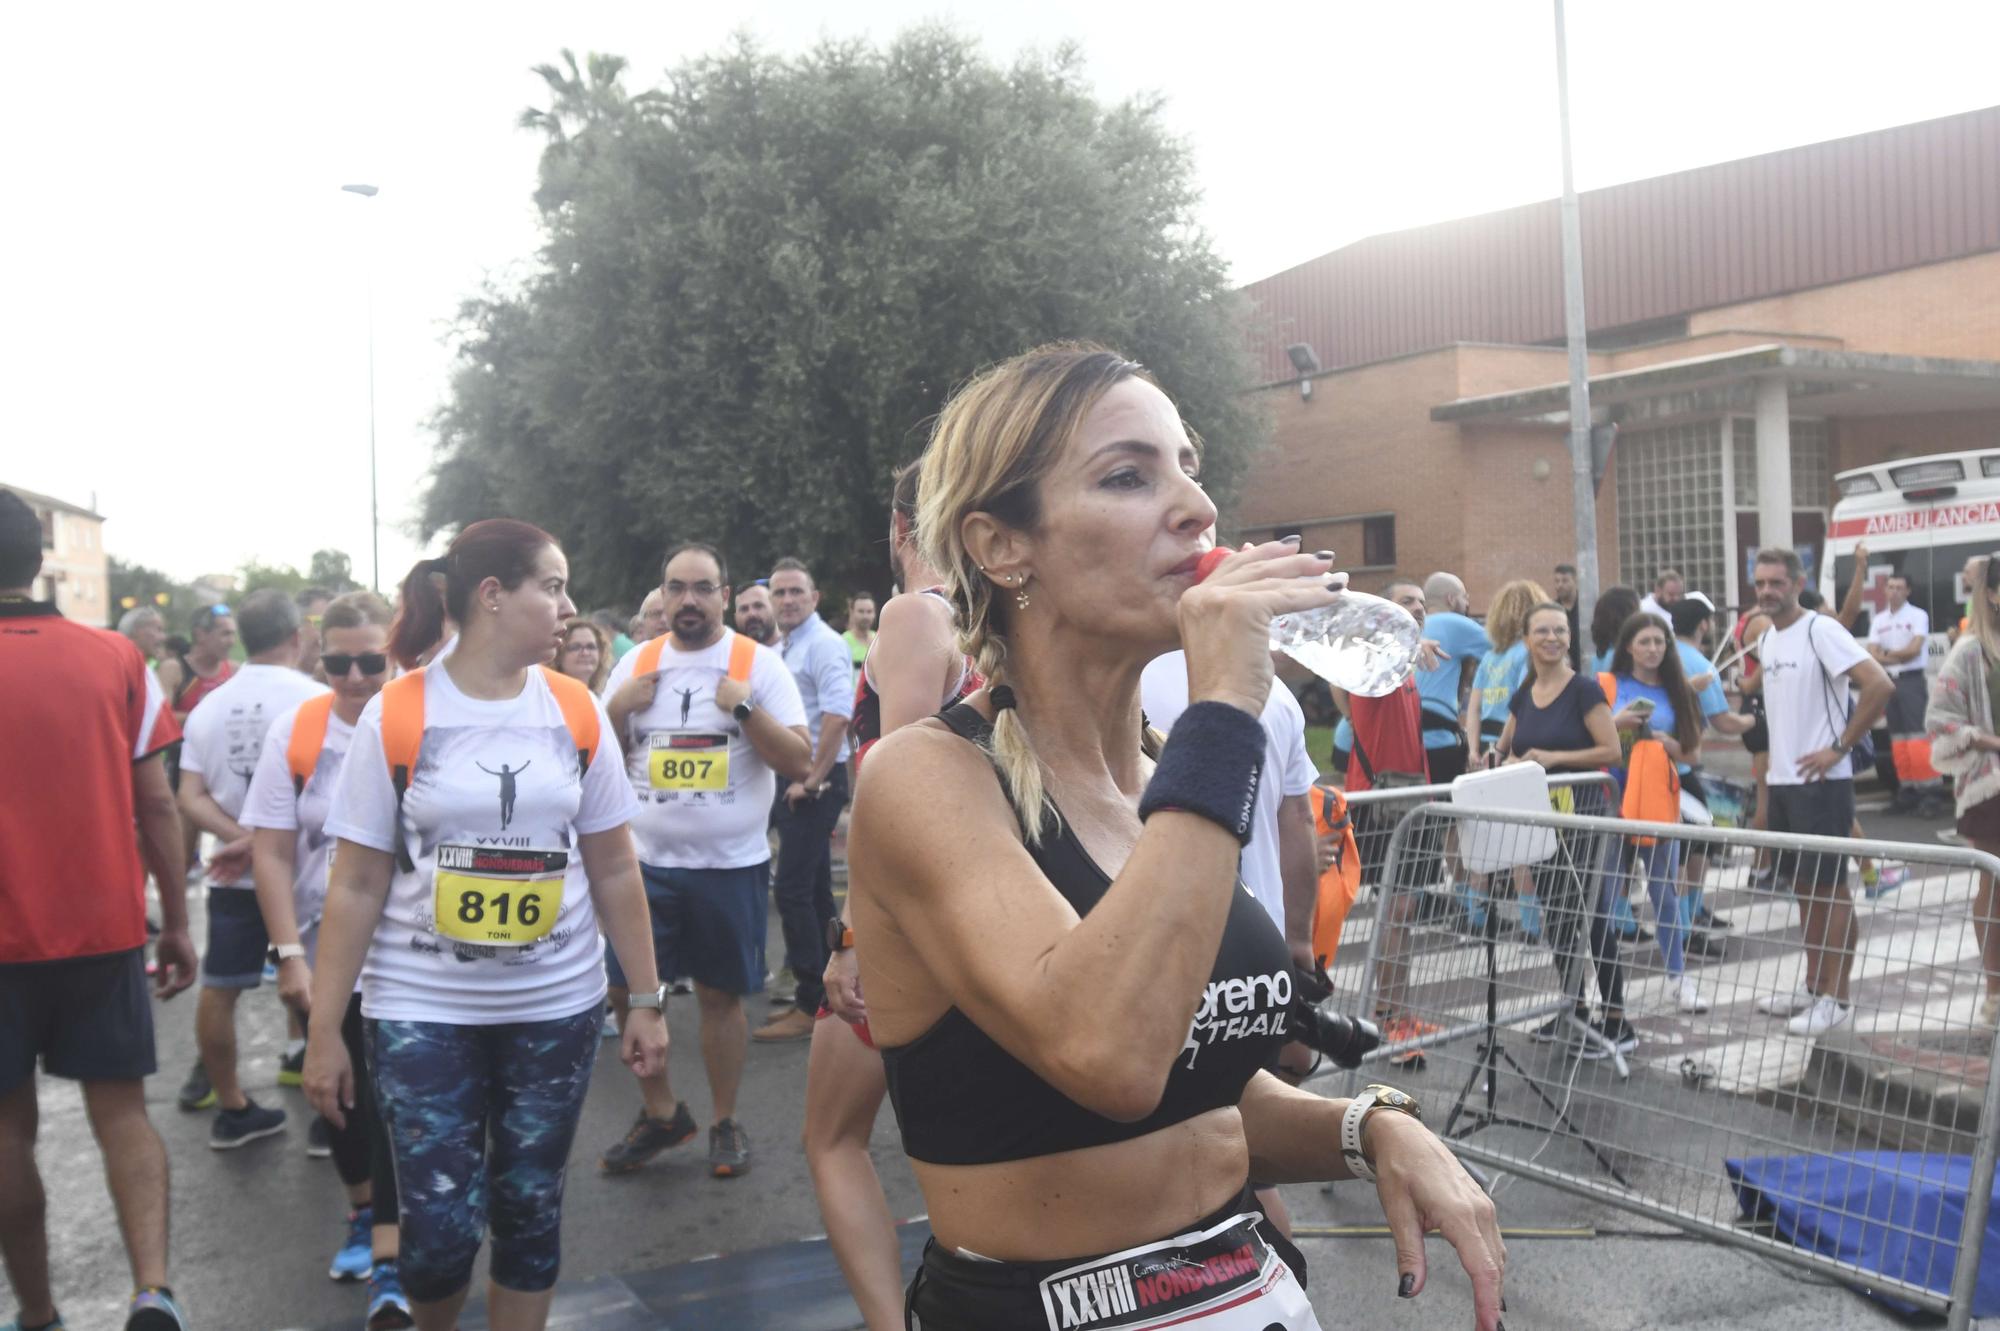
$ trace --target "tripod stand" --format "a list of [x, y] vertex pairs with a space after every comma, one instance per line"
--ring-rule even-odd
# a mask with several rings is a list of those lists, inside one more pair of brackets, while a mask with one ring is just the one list
[[[1557, 1102], [1538, 1078], [1523, 1067], [1503, 1045], [1497, 1007], [1497, 945], [1498, 909], [1488, 909], [1481, 933], [1486, 972], [1485, 1027], [1477, 1058], [1440, 1132], [1446, 1140], [1462, 1140], [1489, 1126], [1511, 1126], [1537, 1131], [1554, 1131], [1582, 1142], [1601, 1167], [1623, 1187], [1632, 1186], [1602, 1148], [1571, 1119], [1565, 1104]], [[1588, 984], [1588, 971], [1574, 955], [1561, 958], [1560, 970], [1579, 979], [1565, 980], [1559, 1019], [1578, 1048], [1594, 1048], [1612, 1060], [1621, 1079], [1629, 1076], [1629, 1067], [1613, 1042], [1577, 1014], [1581, 984]], [[1497, 1106], [1498, 1082], [1503, 1065], [1525, 1084], [1554, 1117], [1553, 1126], [1501, 1113]], [[1578, 900], [1583, 902], [1587, 890], [1569, 852], [1569, 845], [1558, 839], [1558, 853], [1563, 861], [1562, 869], [1578, 887]], [[1474, 1091], [1484, 1080], [1483, 1106], [1473, 1101]], [[1571, 929], [1571, 950], [1573, 955], [1579, 931]]]

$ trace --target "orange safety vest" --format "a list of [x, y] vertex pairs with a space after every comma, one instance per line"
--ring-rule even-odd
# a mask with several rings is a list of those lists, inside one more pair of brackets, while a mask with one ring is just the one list
[[[383, 752], [395, 792], [397, 811], [397, 860], [404, 872], [415, 871], [400, 829], [404, 798], [420, 751], [425, 725], [424, 667], [391, 680], [381, 691], [381, 720]], [[540, 667], [578, 752], [579, 778], [587, 771], [600, 742], [600, 720], [595, 699], [586, 685], [547, 666]]]
[[1332, 864], [1319, 876], [1312, 923], [1312, 952], [1320, 969], [1329, 968], [1337, 951], [1346, 918], [1358, 895], [1362, 866], [1348, 805], [1343, 792], [1315, 784], [1308, 792], [1316, 835], [1338, 837]]
[[[1681, 786], [1676, 765], [1659, 739], [1646, 739], [1634, 742], [1627, 760], [1621, 815], [1628, 820], [1675, 824], [1681, 822], [1680, 801]], [[1617, 690], [1616, 675], [1603, 671], [1597, 678], [1615, 715]], [[1635, 843], [1642, 845], [1654, 844], [1654, 837], [1634, 837]]]

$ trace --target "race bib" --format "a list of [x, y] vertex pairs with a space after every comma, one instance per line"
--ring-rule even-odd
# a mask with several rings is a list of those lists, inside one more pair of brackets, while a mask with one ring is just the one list
[[1046, 1331], [1145, 1331], [1182, 1326], [1211, 1331], [1321, 1331], [1305, 1293], [1279, 1255], [1255, 1231], [1257, 1216], [1245, 1213], [1184, 1242], [1164, 1241], [1097, 1259], [1060, 1271], [1040, 1283]]
[[461, 941], [490, 945], [521, 945], [540, 940], [550, 932], [561, 908], [568, 852], [443, 844], [437, 848], [434, 877], [434, 920], [437, 933]]
[[721, 792], [729, 788], [729, 738], [721, 733], [673, 731], [654, 733], [650, 736], [647, 767], [651, 789], [663, 791]]

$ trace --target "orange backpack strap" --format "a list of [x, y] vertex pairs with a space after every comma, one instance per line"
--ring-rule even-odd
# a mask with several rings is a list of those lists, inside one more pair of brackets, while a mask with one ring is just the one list
[[634, 676], [654, 673], [659, 670], [661, 657], [666, 637], [662, 635], [642, 644], [634, 650]]
[[381, 731], [384, 760], [389, 770], [396, 801], [396, 833], [398, 866], [406, 873], [415, 870], [402, 829], [402, 805], [420, 752], [425, 723], [425, 671], [421, 668], [390, 680], [381, 691]]
[[600, 723], [595, 699], [586, 685], [549, 667], [543, 667], [545, 678], [558, 705], [577, 751], [579, 781], [587, 771], [600, 742]]
[[1316, 785], [1308, 791], [1317, 835], [1337, 838], [1333, 862], [1319, 875], [1311, 925], [1311, 948], [1317, 964], [1323, 968], [1331, 965], [1344, 929], [1344, 923], [1359, 893], [1361, 861], [1351, 822], [1350, 812], [1343, 793]]
[[733, 633], [727, 677], [735, 681], [747, 683], [751, 675], [757, 644], [742, 633]]
[[1614, 673], [1608, 672], [1598, 672], [1597, 678], [1608, 705], [1615, 714], [1617, 710], [1616, 699], [1618, 694], [1617, 679]]
[[286, 755], [296, 797], [300, 795], [314, 772], [324, 744], [334, 697], [331, 692], [308, 699], [297, 709]]

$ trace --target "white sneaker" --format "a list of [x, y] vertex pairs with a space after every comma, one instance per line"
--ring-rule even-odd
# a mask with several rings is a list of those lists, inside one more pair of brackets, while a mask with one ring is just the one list
[[1815, 996], [1801, 986], [1788, 994], [1771, 994], [1756, 1000], [1755, 1007], [1758, 1012], [1774, 1016], [1791, 1016], [1804, 1012], [1814, 1004]]
[[1680, 1012], [1686, 1014], [1699, 1014], [1709, 1011], [1709, 1005], [1700, 993], [1694, 977], [1690, 975], [1683, 975], [1679, 981], [1677, 1007]]
[[1851, 1015], [1851, 1007], [1839, 1003], [1830, 997], [1822, 996], [1814, 1000], [1810, 1008], [1788, 1022], [1788, 1029], [1792, 1034], [1811, 1037], [1817, 1037], [1846, 1022]]

